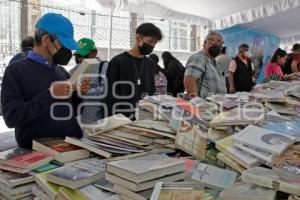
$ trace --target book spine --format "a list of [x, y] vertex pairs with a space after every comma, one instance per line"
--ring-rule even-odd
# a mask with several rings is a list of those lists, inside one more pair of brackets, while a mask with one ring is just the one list
[[245, 183], [250, 183], [264, 187], [268, 188], [273, 189], [284, 192], [297, 195], [300, 195], [300, 187], [297, 187], [297, 185], [294, 185], [276, 180], [273, 180], [269, 178], [260, 175], [256, 175], [248, 173], [243, 173], [242, 176], [242, 181], [247, 182]]

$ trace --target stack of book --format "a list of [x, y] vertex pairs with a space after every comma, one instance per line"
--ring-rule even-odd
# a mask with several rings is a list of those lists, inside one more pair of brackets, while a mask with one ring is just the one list
[[106, 179], [111, 182], [114, 186], [115, 191], [120, 194], [123, 199], [140, 200], [145, 200], [150, 198], [152, 191], [154, 187], [157, 182], [170, 182], [183, 180], [185, 177], [185, 162], [181, 160], [169, 157], [165, 155], [155, 154], [150, 154], [145, 156], [124, 160], [115, 161], [107, 163]]
[[145, 152], [156, 149], [153, 151], [169, 153], [175, 152], [175, 140], [176, 134], [168, 125], [168, 123], [162, 121], [146, 120], [138, 120], [134, 122], [131, 121], [122, 115], [116, 115], [102, 120], [102, 124], [90, 125], [89, 129], [84, 128], [86, 135], [81, 139], [66, 137], [65, 142], [85, 149], [96, 154], [106, 158]]
[[55, 162], [56, 160], [59, 164], [63, 165], [68, 162], [89, 158], [90, 154], [90, 152], [84, 149], [74, 145], [65, 142], [64, 139], [58, 138], [43, 138], [39, 139], [33, 140], [33, 144], [32, 148], [37, 151], [46, 153], [52, 155], [53, 155]]
[[84, 160], [77, 161], [72, 164], [61, 167], [56, 169], [41, 173], [35, 175], [35, 182], [39, 186], [32, 188], [32, 193], [37, 197], [41, 199], [53, 200], [60, 199], [70, 199], [87, 200], [110, 199], [117, 199], [112, 186], [108, 184], [108, 182], [104, 180], [105, 170], [105, 161], [101, 160], [98, 158], [93, 158]]
[[51, 155], [24, 149], [18, 148], [13, 148], [0, 152], [0, 168], [4, 171], [1, 171], [0, 176], [0, 196], [5, 199], [32, 199], [32, 193], [31, 188], [35, 186], [33, 174], [29, 174], [30, 171], [38, 168], [48, 164], [53, 158]]
[[0, 171], [0, 199], [7, 199], [11, 200], [20, 199], [30, 199], [32, 196], [31, 188], [35, 186], [34, 180], [34, 176], [30, 174], [26, 173], [27, 174], [20, 174], [12, 172], [4, 171]]

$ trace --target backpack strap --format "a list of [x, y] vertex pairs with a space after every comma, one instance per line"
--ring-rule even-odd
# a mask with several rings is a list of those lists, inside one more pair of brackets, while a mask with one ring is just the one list
[[202, 87], [202, 84], [206, 74], [207, 66], [206, 66], [208, 62], [209, 62], [207, 57], [205, 56], [204, 71], [201, 78], [199, 90], [198, 88], [198, 95], [201, 95], [200, 91]]

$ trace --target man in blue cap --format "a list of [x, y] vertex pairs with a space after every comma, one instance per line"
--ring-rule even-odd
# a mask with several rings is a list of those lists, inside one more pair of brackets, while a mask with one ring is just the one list
[[58, 137], [63, 138], [68, 136], [81, 138], [82, 134], [81, 130], [75, 117], [76, 107], [80, 100], [76, 94], [76, 90], [84, 94], [89, 90], [89, 85], [88, 80], [82, 81], [80, 85], [76, 88], [68, 82], [69, 76], [65, 69], [59, 65], [67, 65], [72, 56], [71, 50], [75, 50], [79, 47], [74, 39], [74, 32], [72, 23], [65, 17], [59, 14], [48, 13], [38, 21], [34, 38], [35, 42], [35, 46], [33, 50], [28, 53], [27, 57], [11, 64], [5, 71], [2, 84], [1, 99], [3, 115], [6, 125], [11, 128], [15, 128], [17, 142], [20, 147], [30, 149], [32, 148], [32, 140], [38, 138]]

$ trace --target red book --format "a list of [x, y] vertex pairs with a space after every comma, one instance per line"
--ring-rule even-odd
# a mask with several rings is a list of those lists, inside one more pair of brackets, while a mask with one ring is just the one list
[[30, 170], [49, 164], [49, 162], [54, 158], [51, 155], [43, 153], [30, 150], [28, 150], [20, 148], [15, 148], [0, 152], [0, 163], [3, 164], [17, 167]]

